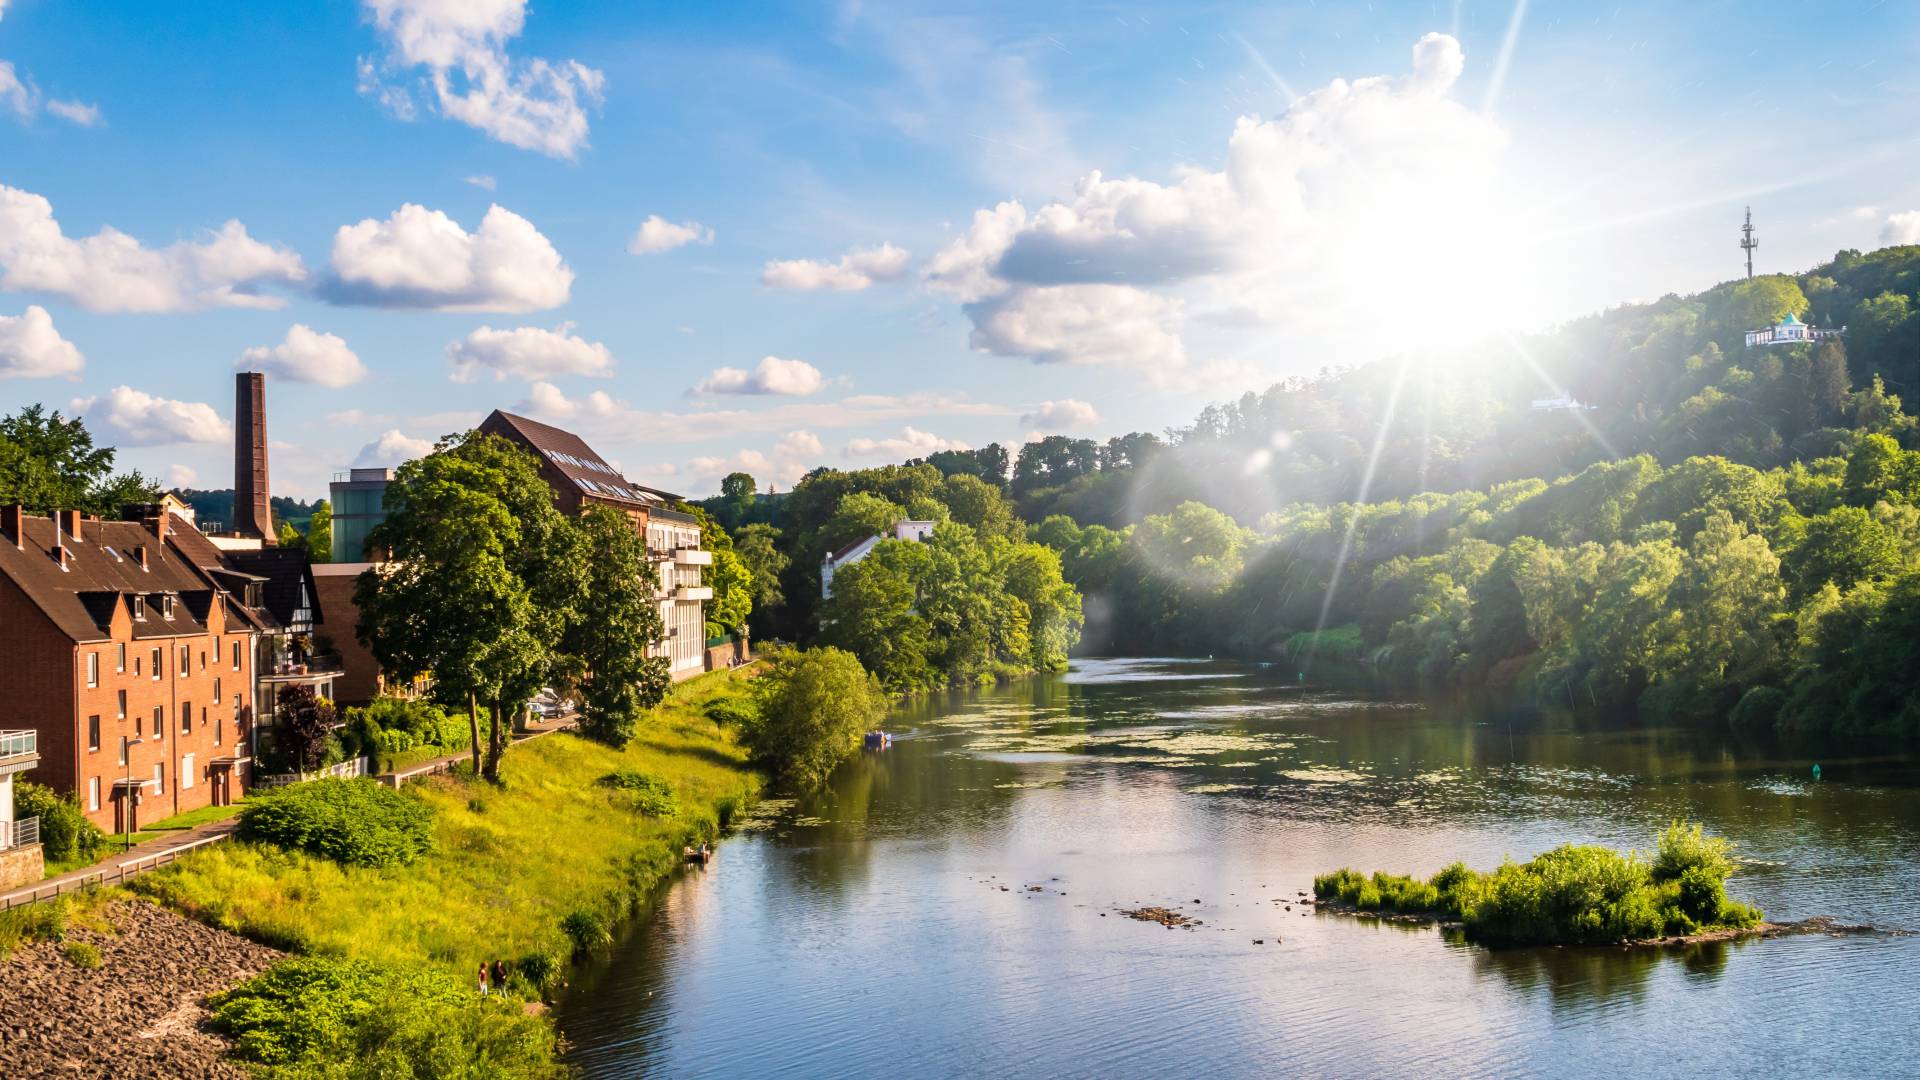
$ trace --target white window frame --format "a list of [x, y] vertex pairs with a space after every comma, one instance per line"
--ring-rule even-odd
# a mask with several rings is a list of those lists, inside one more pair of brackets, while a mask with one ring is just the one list
[[98, 651], [88, 651], [86, 659], [86, 687], [91, 688], [97, 688], [99, 684], [100, 668]]
[[195, 779], [194, 772], [194, 753], [189, 753], [182, 756], [179, 774], [179, 784], [182, 791], [191, 790], [194, 786]]
[[88, 810], [97, 812], [101, 807], [101, 778], [97, 776], [90, 778], [88, 784]]

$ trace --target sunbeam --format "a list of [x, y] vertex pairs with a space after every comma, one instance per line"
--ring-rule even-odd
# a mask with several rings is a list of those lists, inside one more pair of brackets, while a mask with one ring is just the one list
[[1397, 404], [1407, 375], [1408, 361], [1403, 361], [1396, 372], [1387, 403], [1371, 449], [1353, 505], [1354, 511], [1349, 518], [1322, 603], [1308, 654], [1302, 661], [1302, 671], [1310, 669], [1320, 633], [1325, 629], [1346, 563], [1350, 556], [1359, 521], [1359, 508], [1366, 504], [1389, 431], [1397, 411]]
[[1262, 54], [1243, 36], [1237, 32], [1233, 35], [1247, 53], [1249, 57], [1263, 72], [1275, 88], [1283, 94], [1290, 107], [1300, 96], [1269, 63]]
[[1490, 77], [1481, 111], [1487, 115], [1493, 112], [1501, 95], [1516, 47], [1521, 28], [1529, 5], [1529, 0], [1516, 0], [1493, 71]]

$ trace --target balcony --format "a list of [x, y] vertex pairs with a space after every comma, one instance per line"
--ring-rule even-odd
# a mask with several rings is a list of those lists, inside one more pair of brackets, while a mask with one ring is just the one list
[[673, 562], [677, 565], [686, 566], [708, 566], [712, 564], [713, 558], [712, 552], [693, 548], [679, 548], [672, 553]]
[[673, 599], [680, 601], [702, 601], [711, 600], [713, 596], [713, 589], [709, 586], [679, 586], [673, 590]]
[[37, 732], [32, 730], [0, 730], [0, 776], [33, 769], [40, 759], [37, 752]]
[[12, 821], [0, 820], [0, 852], [40, 843], [39, 817], [35, 816]]
[[336, 653], [310, 654], [303, 659], [284, 658], [262, 665], [260, 676], [262, 681], [287, 683], [318, 682], [333, 679], [344, 673], [341, 655]]

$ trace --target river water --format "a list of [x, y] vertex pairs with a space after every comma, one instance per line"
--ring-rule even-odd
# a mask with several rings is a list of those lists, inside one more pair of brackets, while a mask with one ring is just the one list
[[[581, 969], [557, 1016], [585, 1076], [1059, 1077], [1304, 1076], [1920, 1076], [1920, 936], [1804, 937], [1666, 950], [1572, 949], [1484, 950], [1424, 929], [1287, 909], [1316, 873], [1345, 865], [1428, 874], [1457, 857], [1483, 869], [1570, 841], [1649, 849], [1664, 822], [1689, 817], [1736, 841], [1747, 864], [1728, 889], [1777, 920], [1823, 915], [1890, 928], [1920, 929], [1920, 762], [1912, 754], [1783, 746], [1691, 730], [1433, 703], [1400, 703], [1296, 684], [1297, 673], [1230, 663], [1089, 659], [1060, 675], [907, 705], [890, 722], [896, 744], [847, 764], [826, 791], [724, 841], [714, 865], [674, 880], [607, 958]], [[1176, 905], [1203, 925], [1178, 931], [1121, 917], [1120, 909]]]

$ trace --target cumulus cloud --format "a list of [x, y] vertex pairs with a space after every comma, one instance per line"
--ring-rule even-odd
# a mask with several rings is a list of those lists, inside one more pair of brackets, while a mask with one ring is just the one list
[[182, 464], [175, 463], [169, 465], [165, 477], [165, 482], [167, 487], [175, 490], [191, 488], [198, 482], [198, 473], [190, 467]]
[[31, 305], [18, 317], [0, 316], [0, 378], [76, 378], [84, 366], [85, 360], [79, 349], [59, 334], [48, 311], [37, 305]]
[[528, 398], [517, 406], [517, 411], [538, 417], [566, 419], [578, 417], [609, 418], [618, 415], [625, 406], [603, 391], [593, 391], [578, 400], [569, 400], [557, 386], [549, 382], [539, 381], [530, 385]]
[[1506, 136], [1494, 121], [1450, 98], [1465, 59], [1454, 38], [1430, 33], [1414, 45], [1409, 75], [1334, 81], [1298, 99], [1277, 118], [1243, 117], [1233, 126], [1222, 169], [1182, 167], [1166, 182], [1092, 172], [1080, 179], [1071, 196], [1031, 210], [1014, 201], [976, 212], [965, 231], [924, 263], [921, 283], [960, 302], [972, 322], [975, 349], [1047, 362], [1143, 367], [1160, 375], [1187, 362], [1179, 334], [1183, 317], [1227, 322], [1350, 327], [1366, 321], [1364, 307], [1382, 295], [1447, 296], [1442, 268], [1466, 245], [1485, 246], [1503, 239], [1497, 223], [1512, 215], [1497, 174]]
[[825, 451], [820, 439], [811, 432], [801, 430], [787, 433], [776, 445], [776, 452], [796, 456], [818, 456]]
[[282, 343], [275, 346], [257, 346], [246, 349], [235, 367], [246, 370], [260, 370], [286, 380], [338, 388], [356, 383], [366, 376], [368, 370], [343, 339], [331, 333], [318, 332], [303, 324], [293, 324]]
[[897, 281], [906, 275], [910, 259], [910, 253], [887, 242], [876, 247], [851, 250], [834, 263], [815, 260], [771, 260], [764, 265], [760, 281], [771, 287], [804, 290], [856, 291], [865, 289], [877, 282]]
[[233, 433], [230, 424], [219, 416], [209, 404], [160, 398], [121, 384], [104, 395], [73, 399], [70, 407], [103, 442], [135, 446], [152, 446], [182, 443], [220, 443], [232, 441]]
[[1880, 236], [1882, 243], [1892, 245], [1905, 245], [1920, 244], [1920, 209], [1891, 214], [1887, 219]]
[[763, 358], [752, 371], [733, 367], [718, 367], [693, 387], [691, 393], [706, 394], [804, 396], [816, 393], [825, 386], [825, 378], [818, 369], [804, 361], [787, 359], [769, 355]]
[[971, 450], [969, 444], [944, 438], [906, 425], [898, 437], [876, 439], [864, 437], [855, 438], [846, 443], [845, 454], [850, 457], [864, 457], [883, 456], [893, 458], [923, 457], [942, 450]]
[[381, 434], [378, 438], [364, 445], [354, 459], [352, 466], [362, 468], [393, 467], [412, 459], [424, 456], [432, 452], [434, 443], [430, 440], [411, 437], [396, 429], [389, 429]]
[[631, 238], [627, 247], [628, 252], [635, 255], [661, 253], [692, 243], [711, 245], [715, 238], [715, 232], [696, 221], [677, 223], [669, 222], [657, 215], [649, 215]]
[[111, 312], [179, 312], [214, 307], [277, 308], [285, 301], [260, 290], [269, 285], [290, 286], [305, 280], [307, 272], [297, 253], [256, 242], [237, 219], [192, 241], [182, 241], [161, 249], [148, 249], [131, 236], [107, 226], [91, 237], [76, 240], [65, 236], [46, 197], [0, 184], [0, 287], [12, 291], [33, 291], [61, 297], [89, 310]]
[[494, 191], [497, 186], [497, 181], [492, 175], [484, 174], [477, 174], [465, 178], [465, 183], [489, 191]]
[[611, 376], [616, 360], [604, 344], [588, 341], [572, 333], [573, 323], [564, 323], [552, 330], [530, 327], [500, 330], [485, 326], [446, 346], [453, 382], [470, 382], [479, 374], [490, 372], [496, 382], [510, 377], [528, 380], [548, 379], [559, 375]]
[[1021, 424], [1036, 431], [1059, 431], [1086, 428], [1098, 423], [1100, 418], [1094, 406], [1087, 402], [1075, 399], [1054, 400], [1044, 401], [1032, 412], [1020, 417]]
[[820, 440], [809, 431], [789, 431], [768, 452], [747, 448], [726, 456], [702, 456], [693, 458], [688, 464], [690, 478], [696, 486], [718, 487], [719, 480], [731, 472], [749, 472], [763, 487], [770, 484], [792, 487], [816, 464], [824, 449]]
[[402, 119], [411, 119], [416, 110], [409, 91], [381, 77], [402, 70], [425, 67], [432, 100], [444, 116], [476, 128], [498, 141], [570, 161], [588, 144], [588, 111], [604, 101], [605, 74], [573, 60], [520, 59], [508, 56], [505, 46], [524, 31], [526, 0], [365, 0], [364, 7], [390, 48], [381, 65], [363, 59], [360, 66], [360, 88]]
[[471, 235], [444, 212], [406, 203], [383, 221], [368, 219], [337, 229], [331, 252], [332, 277], [323, 290], [334, 302], [455, 311], [525, 312], [555, 307], [568, 301], [574, 274], [548, 239], [524, 218], [495, 204]]

